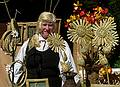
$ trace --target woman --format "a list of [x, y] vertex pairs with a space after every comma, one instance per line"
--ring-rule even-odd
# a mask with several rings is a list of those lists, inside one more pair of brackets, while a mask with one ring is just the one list
[[[56, 18], [54, 14], [49, 12], [45, 12], [41, 13], [38, 19], [38, 21], [37, 30], [35, 36], [34, 34], [30, 40], [30, 38], [26, 41], [24, 43], [19, 51], [17, 56], [15, 60], [19, 60], [23, 62], [25, 61], [27, 69], [27, 74], [28, 72], [27, 78], [30, 79], [37, 79], [48, 78], [49, 82], [49, 86], [52, 87], [61, 87], [62, 81], [63, 81], [63, 77], [61, 76], [60, 76], [62, 72], [62, 68], [60, 62], [61, 61], [63, 61], [63, 52], [57, 53], [56, 53], [52, 50], [49, 47], [49, 45], [46, 39], [48, 38], [49, 34], [54, 33], [55, 29]], [[65, 41], [64, 40], [65, 46], [65, 52], [67, 57], [67, 61], [71, 62], [72, 68], [71, 70], [75, 70], [73, 71], [76, 72], [76, 70], [73, 58], [71, 52], [70, 48], [69, 47], [67, 42]], [[15, 65], [14, 72], [14, 81], [16, 84], [21, 74], [19, 71], [21, 64], [16, 63]], [[62, 77], [62, 79], [60, 78]]]

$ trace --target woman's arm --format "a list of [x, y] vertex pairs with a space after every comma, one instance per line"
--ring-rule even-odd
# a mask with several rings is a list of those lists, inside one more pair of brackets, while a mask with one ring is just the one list
[[[72, 55], [71, 50], [67, 42], [65, 41], [64, 40], [65, 44], [65, 52], [67, 57], [67, 61], [65, 62], [69, 62], [72, 66], [71, 72], [72, 71], [76, 73], [77, 73], [77, 71], [75, 63]], [[63, 61], [64, 52], [63, 52], [59, 54], [60, 58], [60, 61]], [[79, 80], [79, 76], [77, 75], [76, 74], [75, 79], [74, 77], [76, 84]], [[62, 68], [61, 64], [59, 64], [60, 70], [61, 74], [62, 72]], [[63, 76], [61, 77], [64, 77], [63, 80], [66, 78]]]
[[[29, 41], [30, 41], [28, 40], [23, 43], [23, 44], [18, 52], [17, 56], [15, 57], [15, 61], [19, 61], [23, 63], [24, 62], [24, 59], [26, 55], [26, 49]], [[22, 73], [21, 73], [20, 68], [21, 68], [22, 64], [17, 62], [14, 64], [14, 82], [16, 84], [19, 78], [21, 76]], [[11, 75], [11, 78], [12, 78], [12, 75]], [[12, 73], [11, 73], [12, 74]]]

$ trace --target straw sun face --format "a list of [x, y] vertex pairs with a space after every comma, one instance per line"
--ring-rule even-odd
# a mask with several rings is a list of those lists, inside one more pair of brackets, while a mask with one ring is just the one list
[[82, 19], [78, 19], [80, 20], [77, 20], [72, 23], [71, 22], [71, 27], [68, 31], [68, 35], [67, 33], [68, 39], [70, 39], [70, 41], [72, 41], [74, 43], [78, 43], [83, 47], [84, 47], [88, 45], [89, 45], [89, 44], [91, 40], [94, 36], [92, 31], [91, 28], [91, 24], [90, 24], [86, 21]]
[[119, 39], [116, 29], [116, 23], [114, 23], [114, 18], [110, 17], [107, 19], [100, 20], [100, 21], [99, 25], [96, 21], [95, 25], [94, 23], [91, 28], [94, 30], [95, 30], [95, 38], [93, 40], [93, 45], [100, 46], [98, 45], [112, 46], [110, 47], [117, 45], [118, 43], [117, 44], [118, 40], [118, 37]]

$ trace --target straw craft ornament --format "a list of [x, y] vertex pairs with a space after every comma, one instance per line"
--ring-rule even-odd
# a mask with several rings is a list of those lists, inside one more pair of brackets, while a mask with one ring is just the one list
[[[115, 22], [114, 21], [114, 17], [111, 16], [108, 12], [108, 8], [104, 8], [97, 6], [97, 7], [92, 9], [92, 11], [88, 11], [82, 8], [82, 4], [77, 3], [75, 6], [74, 10], [74, 14], [70, 16], [70, 18], [66, 20], [65, 25], [68, 29], [67, 33], [68, 39], [74, 43], [79, 43], [82, 48], [87, 49], [86, 47], [91, 44], [92, 44], [93, 48], [94, 47], [104, 46], [103, 49], [105, 53], [111, 52], [110, 51], [111, 49], [117, 45], [118, 45], [118, 38], [119, 38], [118, 34], [116, 30], [116, 26], [117, 26]], [[77, 8], [76, 10], [76, 5], [78, 5]]]
[[47, 39], [48, 44], [51, 49], [55, 52], [59, 52], [64, 51], [65, 47], [64, 43], [65, 45], [63, 38], [64, 37], [60, 37], [62, 36], [57, 33], [53, 33], [55, 34], [50, 34], [48, 38]]
[[96, 21], [95, 25], [94, 23], [91, 28], [94, 30], [95, 30], [95, 38], [93, 40], [93, 45], [95, 45], [99, 46], [101, 44], [102, 45], [106, 44], [104, 45], [113, 46], [118, 45], [118, 37], [119, 39], [116, 29], [116, 23], [114, 23], [114, 18], [110, 17], [109, 18], [101, 20], [100, 19], [100, 23], [99, 25]]
[[69, 38], [71, 42], [72, 41], [74, 43], [79, 43], [81, 47], [82, 48], [87, 49], [89, 48], [85, 48], [91, 44], [91, 39], [95, 37], [94, 36], [93, 32], [91, 28], [91, 24], [86, 21], [83, 19], [78, 19], [80, 20], [72, 21], [74, 22], [69, 25], [72, 27], [69, 27], [67, 37], [68, 35], [68, 40]]

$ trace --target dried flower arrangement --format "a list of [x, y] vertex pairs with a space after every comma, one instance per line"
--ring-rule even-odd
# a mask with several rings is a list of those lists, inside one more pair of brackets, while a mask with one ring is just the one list
[[101, 67], [102, 66], [109, 67], [108, 56], [108, 54], [110, 54], [112, 50], [113, 49], [114, 49], [117, 44], [118, 46], [118, 38], [119, 38], [118, 34], [116, 30], [116, 26], [117, 26], [114, 20], [114, 18], [109, 12], [108, 8], [106, 8], [98, 6], [89, 11], [87, 9], [83, 8], [82, 9], [83, 4], [79, 3], [79, 0], [76, 1], [78, 2], [73, 4], [74, 6], [73, 14], [65, 21], [65, 27], [69, 29], [68, 30], [67, 35], [69, 40], [74, 43], [77, 43], [79, 47], [77, 47], [78, 56], [77, 57], [77, 62], [78, 66], [81, 66], [85, 68], [87, 72], [91, 73], [92, 72], [96, 69], [97, 71], [98, 72]]

